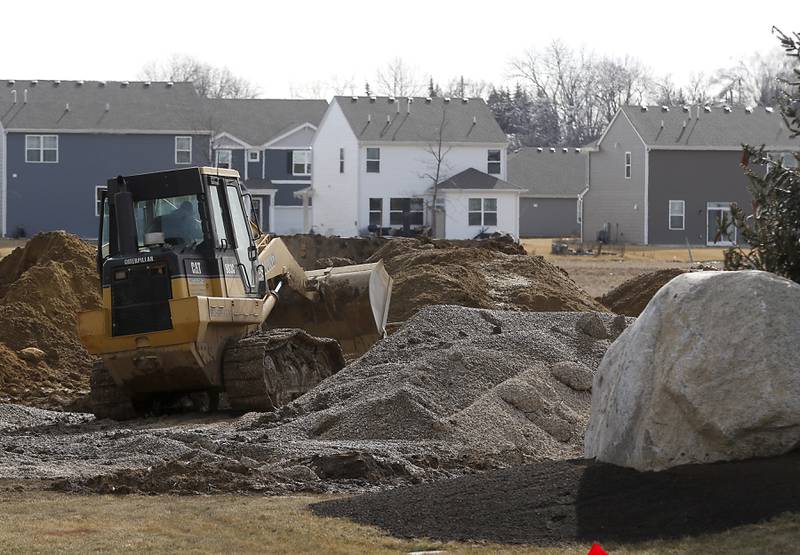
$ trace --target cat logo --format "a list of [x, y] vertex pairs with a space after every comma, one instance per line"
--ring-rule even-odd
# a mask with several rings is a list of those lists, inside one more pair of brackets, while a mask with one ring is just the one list
[[224, 265], [224, 271], [226, 275], [236, 275], [237, 271], [236, 269], [236, 265], [233, 263], [225, 262]]
[[202, 263], [199, 261], [191, 261], [190, 264], [191, 273], [195, 275], [202, 275]]

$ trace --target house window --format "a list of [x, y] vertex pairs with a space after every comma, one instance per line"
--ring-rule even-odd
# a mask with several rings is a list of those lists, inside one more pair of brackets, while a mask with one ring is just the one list
[[379, 227], [383, 227], [383, 221], [382, 217], [383, 213], [383, 198], [369, 198], [369, 224]]
[[101, 212], [102, 204], [102, 193], [106, 190], [106, 186], [95, 186], [95, 215], [99, 217]]
[[625, 169], [624, 171], [625, 179], [630, 179], [632, 174], [632, 161], [631, 152], [625, 152]]
[[259, 162], [260, 160], [260, 151], [256, 150], [248, 150], [248, 161], [251, 162]]
[[307, 176], [311, 174], [311, 151], [307, 150], [296, 150], [292, 152], [292, 174], [296, 176]]
[[219, 168], [225, 168], [230, 169], [232, 166], [232, 151], [226, 149], [224, 150], [217, 150], [216, 153], [215, 165]]
[[685, 201], [681, 200], [669, 200], [669, 230], [685, 230]]
[[380, 173], [380, 148], [366, 148], [366, 169], [367, 173]]
[[468, 225], [473, 226], [482, 226], [484, 227], [497, 225], [497, 198], [470, 198], [468, 201]]
[[31, 163], [57, 163], [59, 158], [58, 151], [58, 135], [26, 135], [26, 162]]
[[498, 148], [498, 150], [488, 150], [487, 163], [487, 174], [501, 174], [501, 152]]
[[344, 148], [340, 148], [339, 151], [339, 173], [342, 174], [344, 173]]
[[192, 137], [188, 136], [175, 136], [175, 164], [191, 164], [192, 160]]
[[423, 225], [423, 207], [424, 203], [422, 198], [390, 198], [390, 225], [395, 225], [400, 226], [406, 224], [406, 220], [409, 225]]

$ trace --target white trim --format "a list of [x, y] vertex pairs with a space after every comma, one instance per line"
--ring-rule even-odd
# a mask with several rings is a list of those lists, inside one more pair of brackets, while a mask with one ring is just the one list
[[[191, 136], [181, 135], [175, 137], [174, 142], [174, 159], [175, 165], [191, 165], [192, 161], [193, 141]], [[178, 152], [187, 152], [187, 149], [178, 149], [178, 139], [189, 139], [189, 162], [178, 162]]]
[[[249, 163], [260, 163], [261, 159], [261, 151], [257, 149], [247, 149], [246, 152], [246, 162]], [[257, 155], [255, 159], [251, 161], [250, 155], [251, 153], [255, 153]]]
[[644, 173], [644, 207], [643, 211], [644, 217], [643, 241], [644, 245], [649, 245], [649, 157], [650, 149], [645, 146], [644, 151], [645, 156]]
[[[486, 174], [496, 176], [502, 175], [503, 163], [503, 149], [490, 148], [486, 150], [487, 154], [487, 167]], [[489, 160], [490, 154], [493, 151], [499, 152], [500, 160], [495, 161]], [[499, 171], [495, 173], [489, 171], [489, 164], [498, 164]]]
[[[509, 189], [487, 188], [471, 188], [465, 189], [448, 188], [444, 189], [439, 189], [437, 194], [443, 194], [454, 193], [461, 194], [474, 192], [487, 193], [516, 193], [519, 195], [522, 191], [518, 189]], [[432, 195], [433, 191], [429, 188], [423, 195]]]
[[[27, 164], [58, 164], [60, 160], [60, 142], [57, 134], [25, 134], [24, 139], [24, 162]], [[56, 160], [44, 160], [44, 154], [45, 150], [52, 151], [52, 148], [45, 149], [44, 142], [45, 137], [51, 138], [55, 138], [56, 142], [55, 152], [56, 156]], [[28, 137], [38, 137], [40, 141], [40, 145], [38, 149], [28, 148]], [[40, 159], [32, 161], [28, 160], [27, 153], [29, 150], [33, 151], [38, 150], [40, 154]]]
[[224, 138], [236, 143], [245, 149], [256, 149], [257, 147], [250, 145], [246, 142], [227, 132], [221, 132], [212, 138], [212, 142], [216, 142]]
[[289, 185], [293, 184], [300, 185], [311, 185], [311, 180], [301, 179], [296, 180], [270, 180], [270, 182], [276, 185]]
[[[369, 146], [364, 147], [365, 157], [366, 162], [364, 168], [364, 173], [375, 173], [379, 174], [381, 165], [381, 147]], [[368, 156], [368, 152], [370, 149], [379, 151], [377, 158], [371, 158]], [[378, 166], [377, 171], [369, 171], [369, 162], [377, 162]], [[399, 196], [395, 198], [400, 198]]]
[[720, 211], [727, 211], [731, 213], [730, 205], [733, 203], [729, 202], [707, 201], [706, 204], [706, 245], [715, 247], [732, 246], [736, 244], [738, 237], [738, 228], [734, 226], [734, 241], [728, 241], [712, 242], [708, 234], [709, 228], [709, 218], [711, 210]]
[[[741, 146], [692, 146], [670, 145], [654, 145], [650, 147], [653, 150], [678, 151], [718, 151], [739, 152], [743, 151]], [[786, 146], [770, 145], [763, 148], [769, 152], [788, 150], [796, 150], [799, 145]]]
[[[401, 146], [421, 146], [426, 147], [430, 145], [430, 141], [418, 140], [420, 141], [384, 141], [377, 139], [363, 140], [358, 140], [358, 145], [360, 148], [369, 146], [382, 147], [387, 147], [392, 145]], [[458, 141], [442, 142], [443, 146], [467, 147], [471, 147], [491, 149], [500, 149], [501, 151], [507, 147], [509, 143], [487, 143]]]
[[[668, 230], [676, 230], [685, 231], [685, 200], [674, 199], [670, 199], [668, 202]], [[672, 217], [677, 217], [678, 215], [682, 218], [681, 223], [681, 227], [672, 227]], [[673, 214], [672, 211], [672, 203], [680, 203], [681, 209], [680, 214]]]
[[624, 154], [624, 179], [628, 180], [632, 179], [633, 172], [632, 171], [632, 152], [627, 150]]
[[572, 195], [545, 194], [540, 194], [522, 193], [519, 198], [531, 198], [554, 199], [568, 199], [577, 200], [580, 196], [580, 192]]
[[[275, 143], [280, 141], [305, 128], [309, 128], [315, 131], [317, 130], [317, 127], [310, 123], [306, 122], [271, 139], [259, 147], [263, 150], [271, 147]], [[281, 149], [294, 148], [296, 147], [277, 147], [274, 149]]]
[[609, 131], [615, 122], [620, 113], [623, 115], [644, 147], [646, 148], [648, 145], [644, 140], [630, 119], [624, 111], [623, 108], [619, 108], [615, 115], [609, 123], [601, 136], [596, 143], [596, 147], [599, 151], [599, 148], [606, 135]]
[[49, 134], [142, 134], [165, 135], [206, 135], [212, 132], [208, 130], [151, 130], [129, 129], [69, 129], [47, 128], [18, 128], [16, 129], [6, 129], [10, 133]]
[[[499, 203], [497, 197], [471, 197], [473, 198], [468, 198], [467, 213], [468, 218], [467, 227], [480, 227], [484, 228], [489, 227], [497, 227], [497, 221], [499, 221], [498, 210]], [[475, 213], [481, 213], [481, 224], [469, 224], [469, 216]], [[469, 202], [472, 200], [479, 200], [481, 205], [480, 211], [469, 209]], [[496, 222], [495, 224], [486, 224], [484, 220], [487, 213], [494, 213]], [[485, 200], [494, 200], [495, 204], [495, 211], [487, 211], [485, 207]]]
[[95, 216], [99, 218], [100, 215], [97, 204], [98, 204], [98, 190], [102, 189], [105, 190], [107, 189], [107, 186], [103, 185], [97, 185], [99, 186], [95, 186], [94, 190], [95, 212]]

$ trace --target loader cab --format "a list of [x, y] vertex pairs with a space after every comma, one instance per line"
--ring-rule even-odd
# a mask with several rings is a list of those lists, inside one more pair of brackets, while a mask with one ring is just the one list
[[252, 208], [240, 185], [238, 172], [220, 168], [190, 168], [109, 179], [107, 190], [101, 198], [100, 229], [97, 262], [104, 292], [109, 289], [112, 312], [112, 331], [115, 335], [172, 329], [168, 299], [194, 296], [233, 297], [256, 297], [264, 286], [258, 283], [259, 272], [250, 217]]

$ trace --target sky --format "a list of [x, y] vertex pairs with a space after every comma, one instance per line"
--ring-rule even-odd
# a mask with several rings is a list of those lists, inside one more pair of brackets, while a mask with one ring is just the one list
[[431, 75], [442, 84], [457, 76], [497, 83], [514, 83], [509, 61], [532, 48], [543, 48], [554, 39], [604, 55], [619, 56], [632, 55], [651, 67], [656, 75], [671, 74], [675, 84], [684, 83], [692, 72], [712, 72], [756, 51], [775, 49], [778, 42], [770, 30], [774, 24], [786, 31], [800, 30], [800, 21], [787, 19], [784, 14], [797, 14], [795, 2], [784, 0], [760, 3], [728, 2], [703, 3], [674, 0], [670, 2], [597, 0], [472, 2], [402, 0], [338, 1], [227, 2], [152, 0], [121, 1], [41, 0], [34, 2], [5, 2], [0, 13], [0, 35], [5, 46], [0, 62], [0, 77], [18, 79], [136, 80], [145, 64], [167, 60], [172, 54], [188, 55], [217, 66], [226, 66], [255, 85], [261, 97], [284, 98], [309, 89], [308, 83], [354, 81], [360, 94], [366, 81], [375, 82], [375, 73], [390, 60], [400, 56], [422, 80]]

